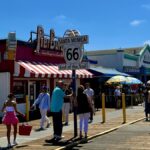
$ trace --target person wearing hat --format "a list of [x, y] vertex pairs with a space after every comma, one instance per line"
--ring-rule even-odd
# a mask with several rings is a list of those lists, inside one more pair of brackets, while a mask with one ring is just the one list
[[32, 108], [36, 106], [38, 103], [39, 105], [39, 106], [41, 117], [40, 124], [40, 128], [36, 130], [39, 131], [44, 130], [44, 123], [47, 122], [46, 128], [49, 128], [50, 124], [50, 121], [48, 117], [47, 116], [47, 112], [50, 108], [50, 96], [48, 92], [47, 94], [47, 88], [46, 86], [42, 86], [41, 91], [41, 92], [37, 98], [34, 102], [32, 106], [30, 107]]

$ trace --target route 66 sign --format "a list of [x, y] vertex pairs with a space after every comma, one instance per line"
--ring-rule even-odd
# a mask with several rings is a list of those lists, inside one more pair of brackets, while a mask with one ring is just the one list
[[75, 45], [67, 44], [69, 45], [65, 45], [64, 48], [63, 55], [64, 53], [64, 58], [67, 64], [80, 63], [82, 59], [83, 55], [82, 45], [80, 44], [73, 44]]

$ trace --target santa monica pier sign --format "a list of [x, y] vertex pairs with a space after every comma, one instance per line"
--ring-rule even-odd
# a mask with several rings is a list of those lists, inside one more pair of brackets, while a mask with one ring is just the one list
[[82, 62], [83, 54], [84, 53], [83, 50], [83, 44], [84, 44], [88, 43], [89, 39], [88, 41], [88, 35], [79, 36], [78, 34], [78, 36], [74, 36], [68, 37], [58, 38], [58, 41], [61, 46], [62, 46], [63, 50], [64, 60], [65, 58], [66, 64], [60, 64], [59, 67], [60, 70], [72, 70], [81, 69], [85, 69], [89, 68], [89, 66], [88, 62]]

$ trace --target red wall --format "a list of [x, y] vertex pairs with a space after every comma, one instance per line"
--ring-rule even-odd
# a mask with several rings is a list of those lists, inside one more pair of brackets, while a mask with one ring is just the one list
[[35, 51], [33, 50], [36, 50], [29, 45], [21, 44], [17, 44], [16, 56], [16, 60], [31, 61], [38, 61], [42, 62], [53, 63], [58, 64], [63, 63], [65, 62], [63, 57], [57, 56], [55, 56], [55, 54], [52, 56], [41, 55], [33, 52]]

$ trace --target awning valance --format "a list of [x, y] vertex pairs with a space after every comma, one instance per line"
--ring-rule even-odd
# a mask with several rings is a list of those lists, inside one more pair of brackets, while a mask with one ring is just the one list
[[116, 70], [115, 68], [109, 68], [98, 66], [91, 66], [89, 70], [90, 72], [94, 74], [94, 76], [98, 76], [111, 77], [115, 75], [130, 76], [130, 75]]
[[[19, 62], [15, 62], [15, 66], [14, 77], [35, 77], [40, 78], [38, 77], [45, 78], [72, 78], [72, 70], [59, 70], [57, 64], [45, 63], [41, 62], [37, 62], [21, 61], [17, 61]], [[76, 70], [76, 77], [79, 78], [92, 78], [93, 76], [94, 75], [85, 69], [78, 69], [80, 70]]]

